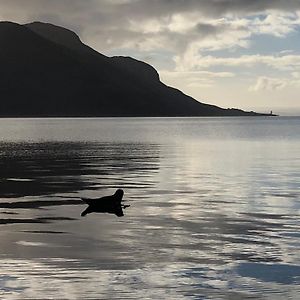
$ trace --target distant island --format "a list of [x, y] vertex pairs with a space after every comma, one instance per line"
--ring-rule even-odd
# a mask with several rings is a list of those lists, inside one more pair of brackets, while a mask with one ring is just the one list
[[50, 24], [38, 22], [22, 25], [10, 22], [0, 22], [0, 93], [1, 97], [0, 108], [0, 117], [136, 117], [179, 116], [247, 116], [274, 115], [248, 112], [237, 109], [225, 109], [212, 105], [202, 103], [174, 88], [167, 86], [161, 82], [157, 71], [150, 65], [129, 57], [108, 57], [99, 53], [81, 42], [80, 38], [73, 32], [67, 29]]

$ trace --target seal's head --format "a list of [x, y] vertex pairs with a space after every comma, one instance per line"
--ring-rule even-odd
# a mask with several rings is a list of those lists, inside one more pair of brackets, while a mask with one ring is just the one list
[[114, 195], [116, 198], [121, 200], [124, 194], [124, 191], [122, 189], [118, 189], [115, 193]]

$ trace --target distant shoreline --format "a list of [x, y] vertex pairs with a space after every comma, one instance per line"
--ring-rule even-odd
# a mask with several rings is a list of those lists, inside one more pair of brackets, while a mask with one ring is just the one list
[[265, 114], [261, 114], [257, 113], [256, 115], [240, 115], [234, 116], [236, 115], [210, 116], [157, 116], [0, 116], [0, 119], [111, 119], [109, 118], [113, 119], [120, 118], [118, 119], [134, 118], [138, 119], [147, 118], [151, 119], [154, 118], [208, 118], [253, 118], [258, 117], [256, 118], [269, 117], [300, 117], [300, 116], [285, 116]]

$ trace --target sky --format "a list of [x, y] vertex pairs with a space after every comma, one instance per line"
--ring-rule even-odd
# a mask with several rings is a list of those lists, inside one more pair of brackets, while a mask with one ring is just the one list
[[0, 20], [11, 21], [22, 24], [37, 21], [53, 23], [73, 30], [81, 37], [82, 41], [107, 56], [121, 55], [130, 56], [148, 63], [157, 69], [163, 82], [179, 89], [200, 101], [228, 108], [232, 107], [263, 112], [273, 111], [282, 115], [300, 115], [300, 0], [0, 0]]

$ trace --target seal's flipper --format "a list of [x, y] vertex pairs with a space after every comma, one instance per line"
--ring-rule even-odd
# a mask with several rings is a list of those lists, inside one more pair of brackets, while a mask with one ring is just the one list
[[91, 212], [90, 207], [87, 207], [81, 214], [82, 218], [83, 217], [89, 213]]
[[124, 215], [123, 211], [121, 207], [117, 208], [116, 207], [115, 214], [115, 215], [119, 217], [123, 217]]

